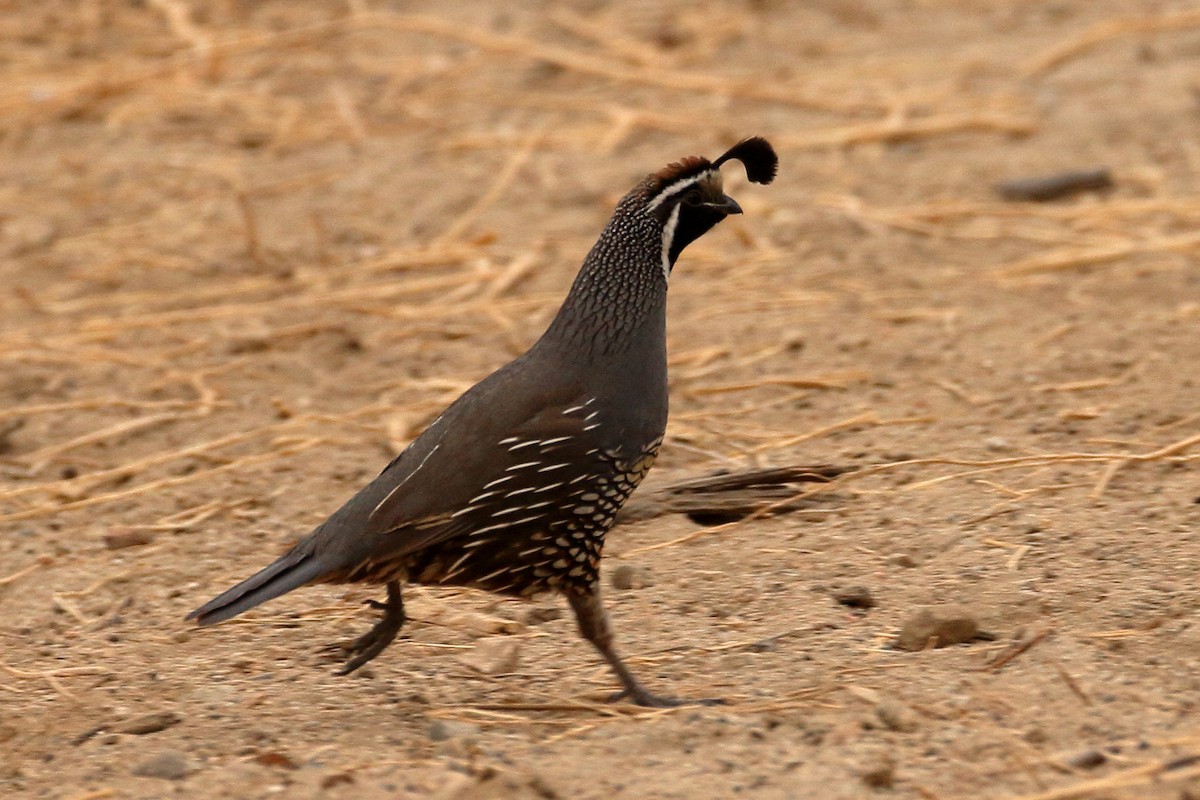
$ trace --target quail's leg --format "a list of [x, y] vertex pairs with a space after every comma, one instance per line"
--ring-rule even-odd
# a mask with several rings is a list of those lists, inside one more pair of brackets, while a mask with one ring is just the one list
[[593, 585], [590, 592], [584, 594], [568, 593], [568, 599], [575, 613], [581, 635], [592, 643], [609, 664], [623, 685], [623, 691], [614, 696], [613, 701], [627, 697], [638, 705], [652, 707], [672, 707], [682, 705], [688, 701], [656, 696], [644, 687], [632, 674], [613, 648], [613, 636], [606, 612], [603, 606], [598, 585]]
[[376, 657], [395, 639], [406, 620], [400, 584], [394, 580], [386, 584], [387, 598], [386, 602], [368, 601], [369, 605], [384, 612], [382, 618], [364, 635], [348, 642], [329, 646], [326, 650], [343, 652], [349, 656], [344, 665], [338, 672], [339, 675], [348, 675]]

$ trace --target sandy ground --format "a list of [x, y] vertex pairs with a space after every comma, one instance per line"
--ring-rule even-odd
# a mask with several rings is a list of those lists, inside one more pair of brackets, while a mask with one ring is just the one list
[[[1100, 798], [1200, 798], [1200, 480], [1200, 336], [1198, 78], [1200, 14], [1190, 2], [898, 0], [712, 2], [436, 3], [49, 0], [9, 5], [0, 18], [0, 361], [0, 796], [48, 798]], [[470, 592], [410, 590], [413, 619], [401, 641], [355, 677], [337, 678], [319, 648], [371, 625], [370, 587], [306, 589], [217, 629], [192, 630], [182, 615], [266, 562], [332, 510], [462, 390], [529, 344], [549, 319], [614, 202], [643, 174], [687, 153], [713, 155], [750, 133], [772, 138], [783, 160], [775, 186], [728, 182], [746, 211], [684, 254], [670, 291], [673, 418], [653, 482], [727, 469], [820, 462], [862, 468], [794, 514], [707, 528], [675, 515], [619, 528], [610, 536], [605, 568], [632, 567], [632, 588], [608, 590], [619, 643], [643, 678], [659, 691], [727, 703], [662, 711], [604, 703], [615, 683], [552, 600], [522, 603]], [[1047, 204], [1003, 202], [992, 188], [998, 180], [1108, 166], [1116, 186]], [[909, 617], [941, 604], [958, 604], [991, 638], [912, 653], [891, 646]], [[858, 586], [875, 601], [867, 610], [838, 602]]]

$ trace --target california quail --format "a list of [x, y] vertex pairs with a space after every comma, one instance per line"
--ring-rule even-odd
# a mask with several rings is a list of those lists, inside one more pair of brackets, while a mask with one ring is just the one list
[[652, 466], [664, 433], [668, 410], [665, 323], [666, 284], [682, 249], [741, 207], [724, 193], [719, 166], [730, 159], [741, 161], [751, 182], [770, 184], [777, 170], [777, 157], [767, 140], [750, 137], [714, 161], [689, 156], [646, 177], [616, 206], [615, 214], [588, 255], [566, 299], [545, 333], [529, 350], [464, 393], [372, 481], [280, 559], [189, 614], [201, 625], [218, 623], [301, 586], [316, 583], [370, 582], [386, 584], [387, 597], [379, 623], [345, 648], [350, 656], [340, 672], [349, 674], [385, 650], [405, 622], [401, 583], [471, 586], [521, 598], [548, 591], [565, 594], [576, 615], [580, 633], [600, 651], [624, 686], [621, 694], [644, 706], [674, 705], [643, 688], [618, 656], [601, 598], [598, 571], [604, 538], [619, 509]]

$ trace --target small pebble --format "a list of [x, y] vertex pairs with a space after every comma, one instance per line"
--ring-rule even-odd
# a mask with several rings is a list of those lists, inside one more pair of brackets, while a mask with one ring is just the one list
[[179, 715], [170, 711], [145, 714], [132, 718], [112, 726], [111, 730], [117, 733], [136, 735], [142, 735], [159, 732], [180, 723], [182, 719]]
[[930, 646], [938, 648], [971, 641], [980, 636], [978, 622], [972, 613], [958, 606], [941, 606], [921, 609], [904, 623], [895, 642], [897, 648], [909, 651], [920, 651]]
[[1095, 749], [1088, 749], [1075, 754], [1066, 759], [1067, 765], [1075, 768], [1086, 769], [1092, 769], [1101, 765], [1107, 761], [1105, 754]]
[[872, 763], [862, 772], [862, 780], [869, 787], [875, 789], [885, 789], [893, 787], [895, 775], [895, 765], [891, 760], [885, 758]]
[[257, 752], [253, 757], [253, 761], [264, 766], [289, 770], [295, 770], [300, 767], [288, 754], [277, 751]]
[[340, 772], [327, 775], [321, 779], [320, 788], [326, 790], [339, 785], [353, 785], [355, 780], [352, 774], [347, 772]]
[[1006, 451], [1011, 449], [1011, 444], [1007, 439], [998, 436], [989, 437], [984, 443], [988, 450], [995, 451]]
[[851, 608], [868, 609], [875, 607], [876, 601], [866, 587], [858, 585], [835, 590], [832, 595], [837, 603]]
[[186, 755], [180, 751], [172, 750], [164, 750], [138, 763], [133, 770], [133, 774], [137, 776], [169, 780], [182, 780], [188, 774], [189, 766]]
[[430, 725], [428, 731], [428, 738], [434, 742], [441, 742], [453, 739], [464, 739], [472, 737], [479, 733], [480, 729], [478, 725], [468, 722], [451, 720], [435, 719]]
[[547, 605], [545, 606], [533, 606], [526, 610], [522, 618], [522, 620], [526, 626], [533, 626], [562, 618], [564, 611], [562, 607], [558, 605]]
[[102, 536], [106, 549], [115, 550], [150, 544], [154, 541], [154, 534], [150, 532], [122, 526], [113, 526]]
[[913, 568], [917, 566], [917, 562], [911, 555], [904, 553], [897, 553], [889, 556], [887, 560], [888, 564], [905, 568]]
[[509, 674], [517, 671], [520, 660], [520, 642], [514, 638], [500, 636], [481, 639], [472, 650], [458, 657], [461, 663], [485, 675]]
[[7, 220], [0, 229], [0, 242], [2, 242], [7, 255], [16, 256], [47, 247], [58, 238], [59, 232], [55, 224], [48, 219], [37, 217], [15, 217]]
[[779, 649], [779, 642], [777, 637], [770, 637], [759, 640], [750, 645], [748, 649], [753, 653], [762, 653], [777, 652]]
[[911, 732], [917, 729], [918, 725], [917, 715], [912, 709], [900, 702], [892, 699], [882, 699], [875, 705], [875, 713], [880, 722], [888, 729], [899, 732]]
[[621, 590], [639, 589], [648, 587], [653, 585], [653, 581], [648, 571], [644, 567], [628, 564], [623, 564], [616, 567], [611, 574], [611, 582], [614, 588]]

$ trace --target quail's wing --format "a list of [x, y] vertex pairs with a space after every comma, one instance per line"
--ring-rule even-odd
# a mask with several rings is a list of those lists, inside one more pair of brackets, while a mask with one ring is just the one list
[[540, 408], [514, 424], [487, 427], [504, 431], [482, 439], [478, 430], [468, 431], [447, 423], [436, 423], [349, 505], [355, 505], [363, 541], [375, 555], [399, 556], [457, 536], [525, 525], [554, 514], [557, 502], [572, 484], [584, 483], [603, 460], [596, 432], [602, 424], [592, 398], [579, 397]]

